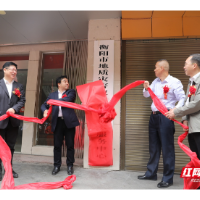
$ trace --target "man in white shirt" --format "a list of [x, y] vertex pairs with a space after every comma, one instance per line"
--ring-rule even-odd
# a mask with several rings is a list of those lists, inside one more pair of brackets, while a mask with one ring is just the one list
[[[156, 186], [159, 188], [163, 188], [171, 186], [173, 183], [173, 177], [175, 165], [174, 139], [175, 130], [174, 122], [170, 120], [160, 113], [153, 103], [151, 104], [152, 113], [150, 117], [149, 126], [149, 149], [150, 157], [149, 161], [147, 165], [147, 170], [145, 174], [141, 176], [138, 176], [138, 179], [143, 180], [157, 180], [157, 175], [158, 165], [160, 157], [161, 151], [162, 149], [163, 161], [163, 168], [164, 166], [162, 181]], [[178, 102], [177, 107], [181, 107], [184, 103], [185, 93], [183, 90], [183, 86], [180, 80], [169, 75], [169, 65], [168, 60], [162, 59], [157, 61], [154, 72], [157, 78], [153, 81], [150, 87], [155, 94], [164, 104], [168, 109], [174, 108], [176, 102]], [[149, 82], [145, 80], [143, 94], [147, 99], [150, 95], [147, 89], [149, 86]], [[167, 88], [167, 90], [164, 89]]]
[[[20, 109], [24, 106], [25, 102], [25, 95], [24, 90], [22, 84], [18, 83], [19, 82], [14, 81], [16, 77], [17, 73], [17, 66], [15, 63], [11, 62], [7, 62], [3, 65], [4, 77], [4, 78], [0, 80], [0, 116], [4, 115], [7, 111], [15, 114], [19, 114]], [[0, 122], [0, 134], [5, 141], [9, 147], [11, 151], [12, 158], [13, 160], [14, 148], [18, 133], [18, 129], [20, 124], [20, 120], [10, 117], [6, 119], [1, 121]], [[1, 159], [0, 162], [0, 182], [2, 179], [2, 170]], [[13, 177], [17, 179], [18, 175], [13, 169]], [[15, 89], [19, 89], [17, 94], [16, 92], [15, 94]], [[12, 161], [11, 159], [11, 163], [12, 165]]]
[[[166, 115], [169, 119], [173, 119], [175, 117], [182, 117], [182, 121], [185, 125], [189, 126], [189, 130], [185, 129], [183, 130], [185, 131], [189, 131], [188, 138], [189, 145], [191, 150], [196, 153], [198, 158], [200, 159], [200, 54], [193, 54], [188, 57], [185, 62], [184, 71], [185, 69], [185, 74], [190, 77], [185, 100], [185, 104], [183, 107], [179, 108], [175, 108], [166, 113]], [[193, 89], [193, 91], [190, 90]]]

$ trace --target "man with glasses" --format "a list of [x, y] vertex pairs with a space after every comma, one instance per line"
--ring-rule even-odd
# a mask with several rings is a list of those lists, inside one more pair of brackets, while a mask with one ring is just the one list
[[[17, 73], [17, 64], [16, 64], [12, 62], [6, 62], [3, 66], [4, 77], [0, 81], [0, 116], [4, 115], [7, 111], [15, 114], [19, 114], [20, 109], [24, 106], [25, 102], [25, 95], [24, 90], [22, 84], [19, 83], [15, 81]], [[11, 161], [11, 165], [13, 160], [14, 148], [18, 133], [18, 129], [21, 121], [15, 118], [10, 117], [6, 119], [1, 121], [0, 122], [0, 135], [5, 141], [9, 147], [11, 151], [12, 158]], [[0, 159], [0, 182], [2, 179], [2, 162]], [[18, 178], [18, 174], [13, 170], [12, 169], [13, 176], [14, 178]]]
[[184, 102], [185, 102], [184, 106], [179, 108], [175, 108], [166, 113], [166, 117], [170, 119], [172, 119], [176, 117], [182, 117], [182, 120], [183, 124], [189, 127], [189, 131], [188, 129], [182, 129], [189, 132], [188, 136], [188, 140], [191, 151], [195, 152], [197, 155], [198, 159], [200, 159], [200, 54], [192, 54], [186, 59], [184, 69], [186, 76], [190, 76], [189, 81], [187, 89], [186, 97]]

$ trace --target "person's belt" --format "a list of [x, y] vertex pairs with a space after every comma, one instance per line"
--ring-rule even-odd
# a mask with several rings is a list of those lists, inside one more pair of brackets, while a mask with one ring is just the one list
[[[152, 111], [152, 114], [163, 114], [159, 111]], [[170, 110], [169, 108], [168, 111]]]
[[63, 116], [61, 116], [57, 118], [64, 119]]

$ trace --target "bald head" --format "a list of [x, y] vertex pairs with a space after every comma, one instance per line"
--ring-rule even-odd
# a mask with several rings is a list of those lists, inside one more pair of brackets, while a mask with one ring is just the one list
[[158, 60], [157, 62], [159, 66], [164, 68], [164, 70], [168, 72], [169, 70], [169, 64], [167, 60], [165, 59], [160, 59], [162, 60]]

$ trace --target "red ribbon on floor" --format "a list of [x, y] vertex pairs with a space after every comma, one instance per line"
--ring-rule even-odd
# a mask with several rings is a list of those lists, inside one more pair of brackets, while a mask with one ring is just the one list
[[12, 188], [18, 190], [18, 189], [35, 190], [42, 190], [53, 189], [57, 189], [63, 187], [65, 189], [71, 189], [73, 187], [72, 183], [76, 180], [76, 176], [75, 175], [71, 175], [67, 177], [64, 181], [54, 182], [42, 182], [26, 184], [21, 185], [13, 187], [15, 188]]
[[[123, 88], [113, 96], [110, 102], [108, 103], [103, 83], [102, 81], [97, 81], [83, 85], [77, 86], [77, 90], [80, 98], [82, 102], [82, 106], [74, 103], [61, 101], [57, 100], [50, 100], [47, 102], [48, 104], [76, 109], [85, 110], [87, 122], [88, 131], [89, 139], [89, 165], [98, 166], [108, 166], [113, 164], [112, 153], [112, 136], [113, 132], [112, 130], [112, 126], [110, 122], [115, 118], [116, 114], [114, 107], [121, 98], [127, 91], [144, 83], [145, 81], [142, 80], [131, 83]], [[182, 143], [183, 139], [187, 136], [187, 132], [186, 132], [178, 138], [178, 143], [182, 150], [191, 158], [191, 162], [185, 166], [190, 166], [199, 167], [199, 161], [196, 155], [196, 153], [192, 152], [189, 148]], [[29, 121], [42, 124], [47, 119], [51, 112], [52, 107], [50, 107], [47, 117], [41, 119], [21, 116], [16, 114], [8, 113], [0, 117], [0, 121], [10, 116], [22, 120]], [[160, 112], [164, 114], [168, 111], [164, 104], [158, 98], [152, 91], [149, 87], [148, 90], [155, 105]], [[184, 179], [184, 189], [197, 188], [197, 184], [193, 182], [189, 182], [189, 179]], [[184, 128], [189, 128], [176, 120], [173, 120]]]
[[64, 181], [56, 182], [43, 182], [26, 184], [15, 186], [14, 181], [13, 174], [12, 176], [11, 158], [11, 154], [10, 150], [8, 146], [1, 136], [0, 137], [0, 157], [3, 163], [5, 171], [4, 177], [2, 181], [1, 188], [2, 189], [22, 189], [39, 190], [52, 189], [56, 189], [62, 187], [65, 189], [70, 189], [73, 187], [72, 183], [76, 180], [76, 176], [74, 175], [68, 176]]

